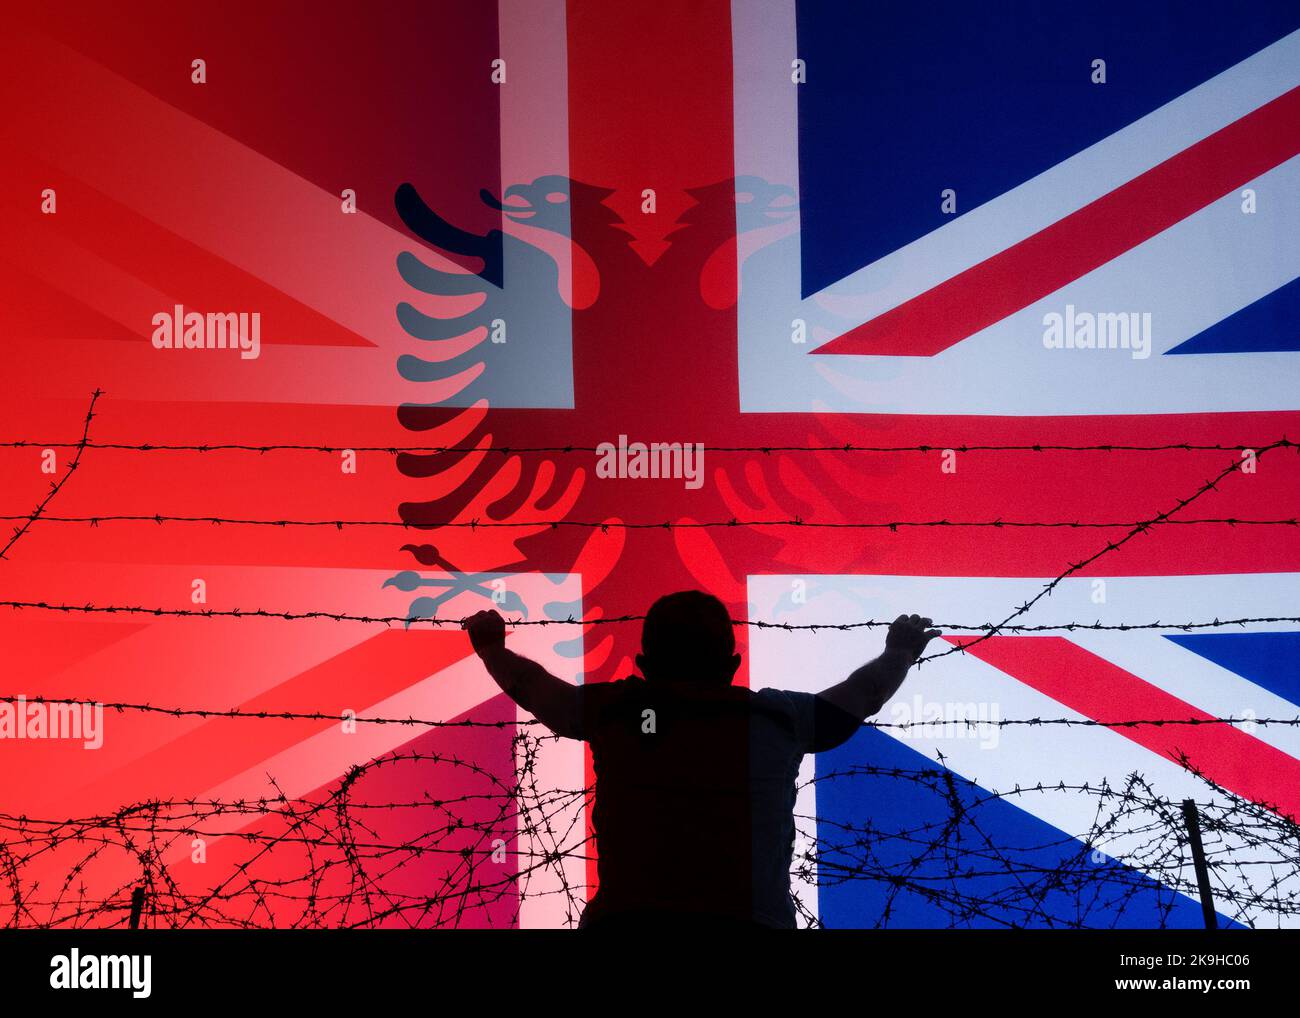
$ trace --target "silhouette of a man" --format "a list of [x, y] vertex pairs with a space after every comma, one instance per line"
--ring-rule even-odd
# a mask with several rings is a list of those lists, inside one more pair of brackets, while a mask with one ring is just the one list
[[797, 775], [802, 755], [830, 750], [847, 740], [891, 698], [929, 641], [939, 635], [928, 618], [903, 614], [889, 627], [884, 653], [818, 695], [766, 688], [756, 691], [731, 685], [742, 658], [736, 653], [732, 619], [719, 599], [699, 591], [682, 591], [657, 600], [644, 621], [638, 677], [575, 687], [505, 647], [505, 622], [496, 611], [479, 612], [464, 622], [474, 648], [501, 689], [556, 734], [590, 743], [596, 779], [592, 823], [596, 839], [598, 888], [579, 922], [582, 928], [795, 928], [796, 914], [790, 888]]

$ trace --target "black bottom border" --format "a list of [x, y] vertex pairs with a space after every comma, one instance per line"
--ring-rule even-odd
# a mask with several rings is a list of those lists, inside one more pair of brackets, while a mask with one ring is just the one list
[[[249, 1004], [264, 1001], [337, 1004], [345, 1000], [382, 1007], [478, 1007], [511, 1011], [539, 1006], [649, 1004], [671, 1008], [688, 996], [765, 1000], [776, 988], [797, 998], [833, 989], [864, 1005], [899, 994], [919, 1005], [999, 997], [1018, 1002], [1163, 997], [1180, 1006], [1194, 996], [1221, 1006], [1245, 999], [1295, 1000], [1300, 964], [1300, 931], [802, 931], [695, 934], [685, 927], [668, 935], [579, 931], [321, 930], [0, 930], [0, 982], [6, 999], [77, 1006], [169, 1006], [182, 1003]], [[122, 955], [149, 957], [149, 996], [137, 998], [130, 989], [53, 988], [56, 966], [67, 973], [73, 959]]]

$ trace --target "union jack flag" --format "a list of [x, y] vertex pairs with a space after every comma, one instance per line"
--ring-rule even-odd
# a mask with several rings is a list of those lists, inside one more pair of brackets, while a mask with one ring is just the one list
[[[902, 4], [843, 5], [780, 0], [774, 3], [733, 5], [735, 164], [750, 194], [739, 223], [742, 251], [739, 315], [744, 407], [757, 410], [805, 409], [818, 404], [849, 412], [1015, 415], [1182, 413], [1296, 408], [1300, 255], [1294, 197], [1300, 187], [1300, 20], [1289, 4], [1266, 4], [1229, 23], [1211, 3], [1100, 3], [1052, 8], [1020, 2], [978, 12], [958, 2], [912, 9]], [[1076, 315], [1146, 315], [1149, 347], [1139, 352], [1118, 336], [1077, 349], [1044, 344], [1045, 318]], [[790, 342], [795, 321], [808, 335]]]

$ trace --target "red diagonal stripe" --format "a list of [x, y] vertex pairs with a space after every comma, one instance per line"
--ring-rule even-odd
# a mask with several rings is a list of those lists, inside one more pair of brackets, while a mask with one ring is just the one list
[[1043, 230], [814, 350], [819, 354], [932, 356], [1039, 300], [1152, 237], [1300, 152], [1300, 88], [1295, 88]]
[[[243, 712], [317, 711], [335, 716], [347, 708], [361, 712], [456, 663], [471, 653], [462, 634], [454, 631], [383, 630], [345, 651], [288, 678], [237, 706]], [[115, 789], [130, 788], [132, 796], [165, 798], [178, 787], [193, 795], [274, 756], [326, 729], [339, 724], [336, 719], [255, 721], [214, 718], [207, 720], [172, 741], [98, 777], [86, 787], [87, 794], [111, 801]]]
[[[997, 636], [971, 646], [967, 652], [1090, 718], [1104, 723], [1135, 719], [1208, 719], [1212, 716], [1064, 638], [1052, 636], [1013, 637]], [[1113, 730], [1152, 751], [1176, 761], [1182, 753], [1204, 775], [1231, 791], [1292, 818], [1300, 816], [1300, 761], [1232, 726], [1222, 725], [1117, 728]]]

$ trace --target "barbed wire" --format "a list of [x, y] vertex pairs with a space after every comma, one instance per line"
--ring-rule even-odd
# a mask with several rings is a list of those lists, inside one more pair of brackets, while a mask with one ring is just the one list
[[[430, 729], [459, 728], [505, 729], [514, 726], [542, 726], [536, 719], [504, 721], [451, 720], [363, 715], [355, 712], [335, 713], [318, 711], [166, 706], [152, 703], [104, 700], [82, 697], [59, 697], [43, 695], [0, 694], [0, 702], [20, 706], [37, 704], [94, 707], [110, 711], [161, 714], [179, 718], [268, 720], [330, 722], [421, 727]], [[1104, 721], [1088, 718], [1035, 718], [989, 720], [966, 718], [897, 722], [867, 720], [862, 723], [863, 728], [905, 731], [934, 728], [949, 730], [958, 727], [974, 731], [985, 728], [1038, 727], [1049, 726], [1120, 729], [1147, 727], [1193, 727], [1211, 725], [1300, 727], [1300, 715], [1292, 718], [1260, 718], [1250, 715], [1241, 716], [1131, 719]]]
[[[604, 533], [614, 530], [668, 530], [782, 528], [897, 531], [910, 528], [1075, 529], [1131, 529], [1154, 525], [1143, 521], [1110, 521], [924, 520], [900, 520], [856, 522], [814, 521], [800, 518], [757, 520], [733, 518], [717, 521], [585, 521], [562, 519], [523, 520], [483, 520], [479, 518], [432, 523], [397, 520], [341, 519], [337, 520], [266, 519], [212, 516], [193, 516], [161, 514], [100, 514], [92, 516], [51, 516], [38, 513], [25, 515], [0, 515], [0, 521], [33, 520], [37, 515], [42, 523], [86, 524], [92, 527], [111, 522], [180, 523], [265, 527], [333, 528], [386, 527], [426, 531], [449, 529], [556, 529], [568, 528], [598, 530]], [[1255, 519], [1227, 517], [1164, 520], [1161, 525], [1190, 526], [1212, 525], [1243, 526], [1300, 526], [1300, 518]]]
[[[1039, 592], [1017, 607], [1000, 623], [971, 641], [920, 658], [918, 664], [956, 653], [965, 653], [971, 646], [984, 642], [1003, 630], [1005, 626], [1029, 612], [1039, 601], [1048, 596], [1065, 580], [1127, 544], [1137, 537], [1147, 533], [1154, 527], [1169, 521], [1173, 515], [1180, 512], [1217, 487], [1227, 477], [1243, 469], [1247, 460], [1239, 459], [1232, 462], [1217, 474], [1206, 481], [1191, 494], [1177, 501], [1172, 507], [1136, 525], [1120, 539], [1109, 542], [1092, 555], [1074, 563], [1043, 586]], [[1255, 450], [1256, 462], [1275, 449], [1287, 447], [1292, 444], [1283, 439]]]
[[[50, 928], [125, 927], [137, 913], [142, 925], [155, 928], [331, 928], [516, 926], [528, 902], [552, 900], [559, 925], [575, 926], [589, 889], [585, 875], [594, 847], [582, 819], [593, 788], [540, 788], [535, 771], [544, 743], [555, 738], [521, 731], [511, 737], [513, 774], [450, 753], [398, 750], [357, 765], [321, 792], [289, 797], [272, 776], [263, 797], [155, 799], [133, 803], [113, 812], [57, 820], [0, 812], [0, 924]], [[818, 773], [801, 788], [838, 786], [837, 793], [865, 803], [906, 796], [906, 816], [796, 817], [802, 843], [791, 871], [796, 906], [808, 925], [822, 925], [807, 897], [814, 888], [824, 898], [847, 886], [870, 901], [857, 926], [1114, 928], [1200, 925], [1190, 899], [1197, 893], [1179, 803], [1134, 773], [1120, 785], [1061, 780], [990, 790], [946, 768], [941, 753], [938, 764], [912, 767], [844, 766]], [[1197, 804], [1217, 911], [1245, 927], [1293, 925], [1300, 916], [1300, 832], [1293, 820], [1217, 786], [1180, 753], [1177, 762], [1204, 787]], [[1072, 798], [1076, 814], [1093, 816], [1079, 831], [1019, 828], [1014, 835], [998, 822], [1007, 807], [1059, 809]], [[393, 781], [418, 777], [418, 787], [456, 787], [456, 794], [378, 798], [371, 777], [393, 771]], [[206, 861], [210, 847], [222, 861]]]
[[[1033, 443], [1011, 444], [959, 444], [867, 445], [855, 443], [797, 445], [787, 444], [706, 446], [709, 453], [755, 453], [767, 455], [782, 453], [918, 453], [923, 454], [951, 452], [1168, 452], [1241, 451], [1265, 445], [1300, 448], [1300, 444], [1283, 437], [1263, 443], [1187, 443], [1132, 444], [1114, 443], [1076, 444]], [[389, 446], [361, 445], [342, 446], [299, 443], [273, 443], [257, 444], [223, 443], [184, 444], [91, 442], [85, 448], [140, 452], [209, 452], [232, 451], [263, 453], [286, 451], [306, 451], [326, 453], [441, 454], [495, 453], [505, 456], [520, 454], [597, 454], [604, 451], [601, 446], [572, 444], [528, 446], [505, 445]], [[0, 441], [0, 448], [71, 448], [79, 443], [42, 442], [29, 440]]]
[[[1187, 496], [1153, 517], [1134, 523], [1122, 537], [1109, 541], [1092, 555], [1071, 564], [998, 623], [969, 627], [942, 625], [938, 628], [965, 629], [981, 633], [973, 639], [921, 657], [917, 665], [955, 653], [964, 653], [969, 648], [999, 633], [1017, 631], [1009, 627], [1069, 577], [1156, 527], [1172, 521], [1172, 517], [1217, 487], [1224, 479], [1243, 468], [1245, 459], [1234, 461]], [[379, 617], [319, 610], [296, 612], [261, 609], [181, 609], [124, 605], [75, 605], [13, 599], [0, 601], [0, 607], [68, 612], [146, 615], [157, 617], [185, 617], [274, 618], [286, 620], [310, 619], [410, 625], [417, 620], [407, 616]], [[742, 624], [786, 630], [803, 629], [811, 631], [873, 628], [884, 624], [879, 621], [831, 624], [795, 624], [748, 620]], [[624, 615], [607, 618], [578, 620], [573, 618], [511, 621], [511, 625], [606, 624], [644, 620], [644, 615]], [[1256, 449], [1254, 458], [1257, 462], [1273, 450], [1294, 445], [1284, 438]], [[1065, 632], [1102, 626], [1071, 623], [1061, 627]], [[432, 625], [461, 624], [466, 620], [441, 620], [426, 618]], [[1195, 622], [1169, 625], [1163, 628], [1185, 629], [1201, 625]], [[1270, 621], [1294, 621], [1288, 618], [1277, 618]], [[1122, 631], [1137, 627], [1118, 626]], [[1222, 625], [1217, 620], [1210, 625]]]
[[[924, 817], [939, 802], [946, 808], [934, 819], [884, 828], [874, 821], [848, 822], [819, 817], [800, 818], [816, 824], [815, 844], [799, 874], [806, 880], [816, 879], [821, 894], [844, 883], [867, 881], [879, 887], [875, 927], [891, 926], [895, 912], [920, 902], [950, 926], [1109, 928], [1122, 925], [1200, 925], [1174, 916], [1178, 905], [1197, 893], [1179, 801], [1159, 794], [1145, 778], [1134, 772], [1119, 789], [1106, 782], [1044, 781], [1006, 791], [987, 790], [943, 766], [929, 768], [845, 767], [817, 775], [814, 784], [858, 779], [884, 791], [893, 782], [905, 783], [909, 800], [919, 800], [907, 815]], [[1300, 830], [1292, 818], [1233, 794], [1208, 778], [1180, 751], [1175, 761], [1213, 793], [1208, 801], [1197, 800], [1216, 909], [1242, 926], [1294, 925], [1300, 910]], [[1096, 805], [1092, 827], [1079, 836], [1057, 831], [1013, 842], [999, 825], [997, 838], [991, 832], [1001, 803], [1031, 809], [1031, 802], [1072, 795], [1089, 799]], [[1127, 914], [1140, 907], [1148, 913], [1144, 921], [1134, 924]]]
[[[386, 625], [427, 623], [435, 627], [462, 627], [472, 616], [447, 618], [413, 615], [378, 616], [321, 610], [289, 611], [263, 609], [167, 608], [161, 606], [74, 604], [38, 601], [0, 600], [0, 608], [91, 614], [120, 614], [168, 617], [249, 619], [263, 618], [293, 621], [318, 620]], [[1227, 619], [1197, 620], [1179, 622], [1111, 623], [1074, 621], [1048, 624], [964, 623], [935, 622], [934, 626], [943, 630], [979, 633], [1038, 633], [1047, 632], [1173, 630], [1188, 632], [1205, 629], [1261, 624], [1300, 623], [1300, 616], [1252, 616]], [[733, 626], [795, 632], [848, 631], [889, 627], [893, 621], [872, 619], [847, 622], [790, 623], [761, 619], [731, 619]], [[508, 627], [595, 626], [643, 622], [647, 615], [632, 613], [619, 615], [531, 619], [505, 619]]]
[[76, 470], [89, 439], [90, 422], [95, 417], [94, 408], [103, 391], [97, 388], [92, 394], [87, 412], [85, 416], [81, 440], [74, 446], [76, 451], [63, 475], [56, 481], [51, 483], [50, 490], [32, 512], [24, 517], [14, 517], [26, 520], [23, 525], [15, 529], [9, 540], [0, 551], [0, 560], [4, 560], [7, 554], [58, 493]]

